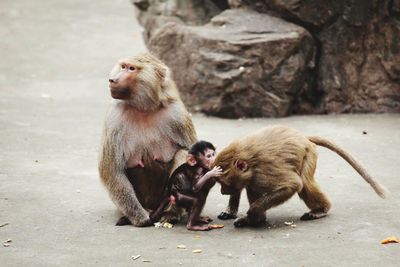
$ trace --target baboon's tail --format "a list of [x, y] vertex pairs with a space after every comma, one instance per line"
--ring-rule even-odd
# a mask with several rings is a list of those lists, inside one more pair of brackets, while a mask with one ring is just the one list
[[381, 198], [385, 198], [389, 193], [389, 191], [385, 187], [372, 177], [356, 159], [348, 152], [342, 148], [328, 140], [324, 138], [317, 136], [309, 136], [308, 139], [313, 143], [317, 145], [325, 147], [335, 152], [349, 163], [365, 180], [365, 181], [369, 183], [375, 191]]

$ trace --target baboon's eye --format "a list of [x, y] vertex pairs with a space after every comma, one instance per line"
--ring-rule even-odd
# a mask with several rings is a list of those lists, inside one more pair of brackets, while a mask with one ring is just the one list
[[125, 70], [126, 69], [126, 65], [125, 64], [121, 64], [121, 70]]
[[128, 69], [128, 71], [132, 72], [136, 70], [137, 69], [133, 66], [130, 66]]

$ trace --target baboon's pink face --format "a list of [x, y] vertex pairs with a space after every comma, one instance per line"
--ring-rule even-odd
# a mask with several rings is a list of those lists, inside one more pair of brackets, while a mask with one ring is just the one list
[[111, 96], [115, 99], [120, 99], [125, 100], [130, 99], [133, 92], [135, 88], [137, 75], [138, 73], [138, 68], [134, 64], [123, 61], [121, 61], [112, 69], [109, 80], [109, 85]]

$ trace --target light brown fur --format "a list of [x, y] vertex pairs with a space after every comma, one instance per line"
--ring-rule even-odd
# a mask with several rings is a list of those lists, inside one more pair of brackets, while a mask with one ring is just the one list
[[361, 165], [347, 152], [335, 144], [321, 137], [307, 137], [298, 131], [284, 126], [268, 127], [234, 141], [217, 155], [215, 164], [223, 169], [223, 175], [215, 178], [221, 185], [221, 193], [231, 195], [227, 211], [220, 214], [219, 218], [224, 219], [236, 218], [238, 209], [241, 190], [246, 188], [250, 206], [246, 216], [235, 221], [235, 226], [257, 226], [264, 223], [266, 210], [283, 203], [297, 192], [311, 211], [301, 217], [306, 220], [325, 217], [331, 205], [328, 199], [318, 186], [314, 178], [317, 160], [316, 145], [324, 146], [336, 152], [353, 166], [360, 174], [373, 188], [379, 196], [384, 197], [386, 193], [386, 189], [370, 176]]
[[159, 204], [169, 175], [180, 165], [185, 162], [188, 148], [197, 138], [191, 119], [180, 97], [168, 67], [152, 55], [147, 53], [133, 57], [122, 59], [113, 69], [110, 76], [110, 87], [113, 98], [117, 99], [113, 105], [106, 119], [99, 159], [99, 173], [102, 181], [108, 191], [111, 198], [118, 208], [126, 217], [129, 222], [136, 226], [145, 226], [150, 224], [149, 211], [156, 208]]

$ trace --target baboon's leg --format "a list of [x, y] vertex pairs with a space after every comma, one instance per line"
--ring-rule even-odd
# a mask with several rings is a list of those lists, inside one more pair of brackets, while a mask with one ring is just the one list
[[[249, 225], [252, 226], [259, 226], [265, 224], [266, 214], [265, 216], [266, 210], [284, 203], [286, 201], [296, 193], [300, 191], [302, 187], [302, 183], [299, 176], [295, 173], [291, 173], [283, 176], [289, 178], [285, 178], [284, 183], [277, 185], [276, 190], [264, 194], [260, 197], [250, 204], [250, 207], [247, 213], [247, 216], [237, 219], [234, 224], [237, 227], [241, 227]], [[249, 190], [250, 202], [253, 196]]]
[[246, 191], [247, 198], [249, 202], [250, 206], [253, 203], [263, 195], [258, 194], [260, 193], [255, 192], [249, 188], [247, 188]]
[[276, 190], [270, 193], [264, 194], [250, 205], [249, 211], [251, 214], [253, 210], [257, 211], [261, 210], [265, 211], [271, 208], [282, 204], [294, 195], [295, 193], [300, 191], [302, 187], [302, 184], [299, 178], [297, 178], [292, 181], [286, 183], [284, 187], [280, 187]]
[[[234, 225], [236, 227], [241, 227], [249, 225], [255, 227], [264, 226], [266, 221], [266, 210], [262, 211], [257, 212], [259, 213], [254, 213], [249, 216], [249, 211], [247, 216], [239, 218], [240, 219], [235, 220]], [[249, 188], [246, 191], [249, 204], [250, 207], [258, 200], [263, 196], [258, 193], [253, 191]]]
[[304, 220], [311, 220], [321, 218], [326, 216], [331, 206], [330, 202], [325, 194], [321, 190], [315, 180], [314, 177], [316, 166], [317, 158], [317, 154], [314, 145], [313, 149], [310, 149], [304, 158], [302, 168], [300, 172], [301, 177], [303, 181], [303, 189], [299, 193], [300, 198], [302, 199], [310, 210], [311, 211], [306, 213], [299, 219]]
[[[176, 205], [168, 204], [167, 205], [162, 213], [161, 217], [159, 221], [162, 223], [166, 222], [174, 224], [180, 221], [184, 212], [184, 209]], [[169, 173], [169, 178], [175, 170], [182, 164], [186, 161], [186, 157], [188, 153], [188, 151], [184, 149], [182, 149], [177, 151], [173, 159], [171, 167]]]
[[228, 207], [227, 206], [226, 211], [222, 212], [218, 215], [218, 218], [222, 220], [234, 219], [237, 218], [237, 214], [240, 201], [240, 196], [241, 196], [240, 192], [232, 195], [230, 195]]

